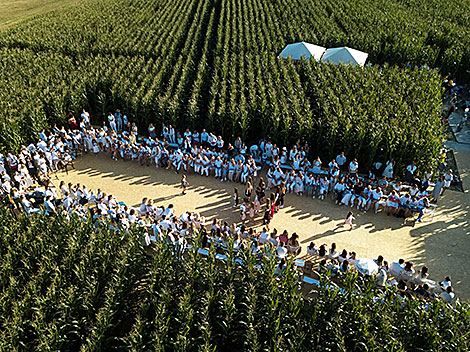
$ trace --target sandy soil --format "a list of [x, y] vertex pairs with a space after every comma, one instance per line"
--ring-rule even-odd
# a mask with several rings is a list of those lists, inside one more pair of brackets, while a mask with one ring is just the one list
[[[299, 234], [303, 248], [303, 254], [307, 245], [312, 241], [318, 245], [336, 243], [338, 250], [356, 251], [359, 257], [375, 258], [381, 254], [389, 263], [400, 258], [414, 261], [417, 269], [423, 265], [429, 266], [432, 279], [441, 281], [447, 274], [451, 276], [457, 295], [463, 298], [470, 298], [469, 268], [467, 255], [470, 251], [470, 232], [468, 211], [470, 207], [470, 196], [468, 191], [465, 193], [449, 191], [439, 201], [438, 208], [434, 216], [425, 215], [423, 223], [419, 223], [414, 226], [404, 225], [402, 220], [384, 214], [362, 213], [354, 209], [357, 227], [352, 231], [339, 227], [350, 208], [339, 207], [329, 199], [322, 201], [304, 196], [286, 195], [286, 205], [273, 219], [270, 227]], [[152, 198], [157, 204], [165, 205], [173, 203], [178, 214], [186, 210], [198, 212], [210, 219], [215, 217], [233, 222], [240, 222], [239, 211], [232, 206], [233, 187], [237, 187], [242, 194], [245, 189], [243, 185], [227, 182], [222, 183], [214, 178], [189, 175], [188, 180], [191, 185], [186, 195], [181, 195], [180, 176], [169, 170], [157, 169], [153, 166], [143, 167], [134, 162], [114, 161], [105, 156], [86, 155], [76, 162], [76, 169], [66, 174], [59, 174], [59, 179], [69, 182], [86, 184], [90, 188], [95, 190], [99, 188], [125, 202], [130, 206], [138, 206], [144, 197]], [[470, 152], [457, 152], [456, 156], [465, 190], [470, 190]], [[262, 225], [260, 217], [254, 225], [260, 229]]]

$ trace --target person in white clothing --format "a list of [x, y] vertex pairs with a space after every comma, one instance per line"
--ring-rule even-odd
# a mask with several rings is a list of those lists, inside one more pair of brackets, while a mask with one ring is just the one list
[[349, 171], [350, 175], [356, 175], [358, 171], [358, 164], [357, 159], [354, 159], [354, 160], [350, 162], [349, 167]]
[[265, 229], [264, 227], [261, 233], [260, 232], [259, 238], [258, 240], [260, 245], [265, 244], [268, 242], [268, 235], [266, 227]]
[[382, 174], [382, 176], [387, 178], [389, 179], [393, 178], [393, 171], [394, 163], [393, 159], [388, 161], [387, 160], [385, 168]]
[[452, 182], [454, 178], [452, 172], [452, 170], [448, 170], [444, 176], [444, 186], [441, 195], [443, 195], [446, 189], [450, 188]]
[[351, 230], [354, 228], [353, 222], [355, 219], [352, 212], [350, 210], [347, 215], [345, 220], [343, 224], [343, 226], [347, 226], [351, 227], [348, 229]]
[[451, 286], [448, 286], [445, 291], [440, 294], [440, 296], [439, 296], [442, 301], [446, 303], [452, 303], [453, 299], [454, 299], [455, 295], [453, 291]]
[[346, 160], [347, 160], [344, 154], [344, 152], [341, 152], [335, 159], [337, 164], [339, 168], [344, 170], [344, 166], [346, 165]]

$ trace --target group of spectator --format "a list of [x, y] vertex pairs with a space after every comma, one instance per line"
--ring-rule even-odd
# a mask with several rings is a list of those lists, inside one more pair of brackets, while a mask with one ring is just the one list
[[[395, 286], [403, 298], [410, 294], [428, 299], [440, 299], [447, 303], [452, 303], [455, 296], [453, 291], [450, 277], [448, 276], [442, 281], [438, 283], [429, 278], [429, 269], [425, 266], [415, 271], [413, 262], [402, 259], [395, 262], [390, 263], [386, 262], [381, 254], [373, 260], [378, 267], [378, 273], [374, 275], [375, 281], [378, 288], [392, 287]], [[307, 255], [315, 257], [320, 259], [317, 270], [319, 273], [328, 272], [333, 276], [340, 275], [354, 269], [358, 259], [355, 251], [349, 252], [345, 248], [340, 252], [337, 251], [336, 244], [332, 243], [329, 249], [325, 243], [318, 247], [315, 243], [311, 242], [306, 249]]]
[[[360, 177], [357, 159], [348, 162], [343, 152], [330, 161], [326, 170], [318, 156], [312, 163], [308, 160], [309, 145], [298, 142], [288, 151], [286, 147], [280, 148], [266, 139], [248, 148], [240, 138], [226, 145], [222, 138], [203, 129], [201, 133], [187, 130], [182, 135], [169, 125], [163, 125], [160, 136], [152, 124], [148, 127], [149, 138], [139, 136], [136, 125], [129, 122], [125, 114], [111, 114], [100, 129], [91, 126], [89, 114], [84, 110], [78, 125], [72, 115], [69, 119], [70, 129], [55, 126], [50, 133], [42, 131], [37, 142], [21, 148], [18, 154], [0, 155], [1, 195], [11, 206], [28, 214], [41, 213], [52, 216], [62, 212], [66, 217], [74, 214], [85, 219], [90, 215], [95, 223], [108, 222], [112, 228], [125, 230], [134, 225], [144, 228], [143, 243], [147, 245], [159, 240], [166, 240], [183, 248], [201, 231], [203, 240], [225, 247], [232, 239], [236, 248], [249, 247], [254, 254], [273, 253], [282, 261], [288, 256], [301, 253], [297, 234], [288, 235], [287, 230], [278, 236], [276, 228], [268, 235], [270, 221], [278, 210], [284, 206], [284, 194], [291, 193], [325, 199], [329, 193], [337, 203], [366, 211], [372, 207], [376, 213], [382, 205], [388, 213], [409, 216], [417, 211], [419, 221], [424, 211], [450, 184], [453, 174], [441, 176], [430, 194], [432, 172], [427, 171], [423, 181], [417, 182], [415, 177], [416, 167], [412, 162], [407, 168], [407, 177], [411, 185], [390, 182], [393, 175], [393, 160], [388, 162], [380, 179], [371, 170], [366, 177]], [[144, 199], [137, 210], [100, 190], [92, 191], [84, 185], [61, 184], [57, 190], [51, 179], [53, 173], [73, 167], [73, 160], [82, 152], [98, 154], [107, 153], [115, 160], [137, 160], [142, 166], [154, 163], [156, 167], [173, 168], [175, 172], [194, 173], [207, 176], [212, 175], [222, 180], [246, 183], [245, 191], [240, 198], [237, 188], [234, 192], [234, 205], [241, 210], [241, 226], [213, 221], [208, 234], [204, 217], [196, 213], [184, 212], [177, 218], [171, 204], [166, 207], [156, 205], [149, 199]], [[340, 256], [327, 252], [323, 244], [318, 250], [313, 243], [307, 249], [308, 254], [330, 257], [330, 270], [346, 272], [355, 261], [355, 253], [342, 252]], [[395, 275], [384, 261], [378, 277], [395, 277], [398, 288], [412, 289], [424, 295], [428, 290], [427, 284]], [[248, 215], [253, 224], [256, 214], [263, 214], [262, 205], [265, 205], [263, 220], [265, 226], [260, 233], [246, 226], [245, 221]], [[258, 165], [269, 165], [265, 181], [262, 176], [255, 187], [260, 168]], [[450, 283], [444, 289], [444, 298], [454, 297]], [[270, 189], [274, 190], [268, 198], [265, 193]]]

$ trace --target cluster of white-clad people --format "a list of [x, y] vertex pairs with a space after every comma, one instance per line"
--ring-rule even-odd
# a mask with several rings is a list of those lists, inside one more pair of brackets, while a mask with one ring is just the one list
[[362, 211], [374, 210], [376, 214], [381, 207], [386, 209], [387, 213], [407, 218], [419, 213], [417, 221], [420, 221], [426, 209], [432, 207], [445, 189], [450, 187], [453, 178], [451, 170], [439, 177], [435, 185], [431, 182], [433, 175], [432, 171], [426, 170], [423, 181], [415, 177], [417, 168], [414, 162], [407, 166], [405, 179], [410, 183], [405, 185], [400, 182], [392, 182], [394, 161], [387, 161], [381, 177], [377, 178], [377, 171], [370, 170], [366, 176], [362, 177], [358, 175], [359, 166], [356, 158], [348, 163], [343, 152], [328, 163], [327, 170], [323, 169], [323, 163], [318, 156], [312, 164], [307, 160], [302, 149], [295, 146], [288, 152], [284, 147], [279, 158], [275, 156], [272, 161], [267, 161], [270, 165], [267, 175], [268, 188], [281, 186], [289, 193], [311, 196], [314, 198], [325, 199], [329, 193], [337, 204], [354, 207]]
[[[274, 251], [283, 266], [286, 255], [296, 255], [301, 252], [297, 234], [288, 235], [285, 230], [279, 237], [276, 230], [269, 236], [267, 231], [270, 219], [283, 203], [283, 195], [289, 192], [324, 199], [330, 192], [339, 204], [354, 206], [365, 211], [372, 207], [377, 211], [382, 204], [389, 213], [397, 214], [400, 209], [407, 213], [418, 212], [421, 218], [424, 209], [430, 205], [428, 188], [433, 174], [427, 171], [423, 182], [410, 177], [411, 184], [403, 195], [404, 186], [399, 183], [392, 184], [388, 181], [393, 175], [393, 161], [387, 162], [382, 178], [376, 180], [376, 174], [371, 171], [366, 179], [358, 176], [359, 167], [356, 158], [348, 163], [343, 152], [330, 162], [326, 171], [319, 157], [312, 163], [308, 160], [309, 146], [298, 142], [288, 151], [285, 147], [281, 149], [268, 140], [262, 140], [248, 149], [245, 143], [239, 138], [232, 144], [226, 145], [221, 137], [203, 130], [199, 132], [186, 130], [183, 134], [176, 132], [172, 126], [164, 124], [159, 137], [152, 123], [148, 129], [149, 137], [139, 137], [137, 127], [118, 111], [110, 115], [101, 128], [91, 127], [89, 114], [83, 110], [79, 126], [72, 115], [69, 120], [70, 128], [54, 126], [51, 132], [42, 131], [37, 142], [21, 148], [18, 154], [0, 155], [1, 196], [13, 207], [30, 214], [43, 212], [47, 215], [55, 215], [60, 212], [67, 216], [74, 214], [84, 219], [90, 215], [97, 224], [104, 220], [109, 221], [112, 227], [118, 229], [128, 229], [134, 224], [144, 229], [143, 242], [145, 246], [159, 240], [167, 240], [184, 248], [202, 231], [203, 243], [211, 242], [226, 248], [229, 239], [234, 241], [234, 247], [249, 247], [257, 255]], [[137, 160], [142, 165], [171, 168], [189, 174], [193, 172], [206, 176], [213, 175], [223, 181], [228, 180], [247, 184], [243, 202], [239, 203], [237, 190], [235, 196], [235, 205], [242, 208], [242, 225], [236, 226], [214, 220], [208, 234], [204, 217], [197, 213], [183, 212], [179, 217], [175, 215], [173, 206], [158, 206], [150, 199], [144, 199], [138, 209], [131, 207], [100, 190], [90, 190], [84, 185], [60, 184], [58, 190], [51, 180], [51, 173], [67, 169], [80, 152], [107, 153], [115, 160]], [[266, 226], [260, 234], [246, 227], [243, 214], [251, 204], [250, 213], [259, 212], [264, 198], [264, 191], [275, 187], [275, 192], [267, 199], [264, 222]], [[268, 165], [266, 186], [262, 177], [255, 192], [251, 189], [260, 169], [259, 165]], [[449, 180], [444, 178], [442, 186], [436, 183], [432, 197], [436, 201], [443, 189], [449, 186]], [[338, 262], [337, 270], [346, 270], [347, 263], [352, 264], [353, 259], [343, 260], [341, 256], [333, 257], [330, 252], [330, 257]], [[321, 245], [318, 251], [312, 243], [307, 250], [308, 254], [322, 255], [325, 249]], [[412, 164], [407, 167], [407, 175], [416, 173], [416, 166]], [[256, 194], [254, 204], [251, 200], [252, 194]], [[119, 120], [127, 122], [118, 124]]]
[[[429, 278], [429, 270], [425, 265], [416, 271], [413, 262], [402, 259], [389, 264], [380, 254], [373, 262], [377, 265], [377, 273], [374, 275], [377, 287], [382, 288], [396, 286], [403, 298], [410, 294], [432, 299], [437, 297], [447, 303], [451, 303], [455, 296], [450, 277], [446, 276], [443, 281], [439, 282], [434, 281]], [[354, 268], [356, 263], [359, 259], [354, 251], [350, 252], [344, 249], [340, 252], [338, 251], [335, 243], [331, 244], [330, 248], [325, 244], [318, 246], [312, 241], [308, 246], [306, 251], [308, 255], [320, 260], [317, 269], [318, 273], [330, 272], [332, 276], [347, 272]]]
[[[280, 148], [269, 140], [262, 139], [256, 144], [249, 147], [239, 138], [232, 144], [226, 144], [222, 138], [204, 129], [200, 132], [187, 129], [182, 133], [176, 130], [170, 125], [163, 125], [160, 131], [151, 123], [148, 127], [148, 138], [138, 136], [138, 128], [117, 110], [115, 114], [108, 114], [108, 123], [104, 122], [102, 128], [95, 129], [89, 125], [89, 118], [82, 115], [81, 136], [84, 141], [85, 151], [106, 152], [110, 153], [113, 159], [137, 160], [143, 165], [154, 163], [156, 167], [174, 168], [175, 172], [194, 173], [207, 176], [212, 175], [221, 180], [239, 182], [252, 186], [257, 175], [261, 165], [269, 165], [266, 178], [268, 190], [275, 187], [281, 188], [281, 193], [294, 193], [324, 200], [329, 193], [338, 204], [354, 207], [363, 212], [373, 208], [376, 214], [381, 207], [385, 208], [387, 213], [406, 218], [418, 214], [417, 221], [421, 221], [423, 215], [450, 185], [453, 179], [452, 171], [437, 177], [436, 183], [432, 184], [433, 174], [432, 170], [426, 170], [421, 181], [416, 176], [418, 167], [413, 163], [407, 166], [405, 173], [406, 186], [399, 182], [391, 182], [394, 172], [394, 159], [390, 160], [381, 168], [376, 163], [365, 178], [358, 175], [359, 167], [357, 159], [349, 161], [342, 152], [325, 166], [318, 156], [312, 163], [308, 160], [309, 144], [297, 142], [289, 151], [286, 147]], [[126, 123], [119, 123], [122, 119]]]

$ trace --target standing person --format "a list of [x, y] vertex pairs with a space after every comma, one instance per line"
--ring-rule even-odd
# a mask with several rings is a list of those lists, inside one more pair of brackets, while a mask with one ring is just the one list
[[153, 139], [155, 139], [157, 135], [156, 134], [156, 129], [154, 125], [152, 124], [154, 123], [150, 123], [148, 128], [149, 136]]
[[129, 121], [127, 116], [125, 112], [123, 112], [122, 119], [123, 126], [123, 130], [128, 131], [126, 132], [130, 132], [129, 127]]
[[68, 120], [70, 129], [75, 130], [79, 127], [75, 118], [72, 112], [69, 112], [69, 118]]
[[340, 170], [341, 170], [345, 171], [346, 161], [347, 160], [344, 154], [344, 152], [341, 152], [335, 159], [338, 166]]
[[266, 208], [264, 213], [263, 222], [263, 223], [269, 231], [269, 226], [271, 218], [271, 203], [269, 199], [267, 199], [266, 202]]
[[241, 210], [240, 217], [242, 224], [243, 226], [245, 223], [246, 217], [246, 213], [247, 209], [246, 204], [244, 201], [243, 203], [240, 207], [240, 212]]
[[175, 129], [171, 126], [173, 125], [169, 125], [168, 130], [168, 135], [170, 142], [171, 143], [175, 143]]
[[117, 133], [117, 130], [116, 123], [114, 115], [110, 112], [109, 112], [107, 117], [110, 128], [116, 133]]
[[349, 211], [347, 215], [345, 220], [343, 224], [343, 226], [349, 225], [350, 227], [350, 231], [352, 230], [354, 226], [353, 224], [353, 220], [355, 220], [354, 215], [353, 217], [353, 212]]
[[251, 204], [249, 214], [251, 223], [254, 224], [255, 222], [255, 206], [254, 202], [251, 202]]
[[445, 184], [445, 180], [444, 176], [441, 175], [438, 179], [436, 183], [432, 192], [432, 196], [433, 200], [432, 201], [433, 203], [437, 203], [437, 201], [441, 195]]
[[239, 203], [239, 198], [238, 189], [236, 188], [234, 188], [234, 193], [233, 197], [234, 201], [234, 205], [232, 206], [237, 207]]
[[406, 181], [411, 183], [414, 179], [415, 175], [414, 175], [417, 169], [417, 166], [416, 166], [414, 161], [412, 161], [411, 164], [406, 167], [405, 174], [405, 179]]
[[121, 113], [119, 109], [117, 109], [115, 115], [115, 117], [117, 129], [120, 133], [123, 129], [123, 122]]
[[393, 157], [392, 159], [386, 162], [386, 165], [384, 171], [383, 170], [382, 176], [387, 178], [388, 179], [392, 179], [393, 177], [393, 171], [394, 165], [395, 163]]
[[253, 189], [252, 185], [250, 180], [248, 180], [246, 187], [245, 193], [245, 197], [249, 200], [251, 200], [251, 197]]
[[442, 191], [441, 195], [443, 195], [446, 189], [450, 188], [452, 182], [454, 177], [453, 178], [452, 170], [448, 170], [444, 176], [444, 187]]
[[189, 188], [189, 182], [187, 180], [187, 176], [184, 174], [183, 174], [181, 179], [182, 193], [184, 195], [186, 194], [186, 190], [188, 186]]
[[88, 112], [84, 109], [83, 108], [81, 115], [82, 121], [87, 129], [91, 128], [90, 127], [90, 116]]

